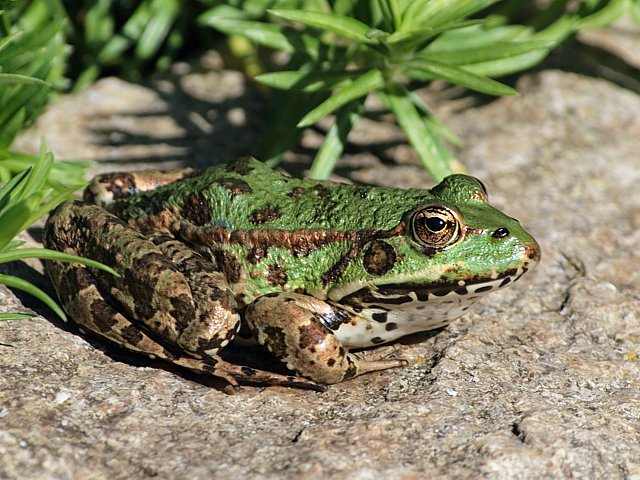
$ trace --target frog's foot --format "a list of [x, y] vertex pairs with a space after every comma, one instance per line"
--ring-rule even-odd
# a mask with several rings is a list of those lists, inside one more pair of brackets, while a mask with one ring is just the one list
[[258, 342], [266, 347], [290, 369], [316, 381], [328, 384], [334, 384], [361, 374], [408, 365], [407, 361], [402, 359], [369, 359], [366, 355], [349, 353], [326, 323], [334, 324], [336, 320], [342, 323], [358, 320], [348, 313], [315, 298], [297, 294], [284, 293], [275, 295], [261, 297], [247, 307], [245, 318]]
[[393, 345], [387, 345], [376, 348], [372, 350], [370, 349], [353, 352], [351, 353], [361, 361], [376, 361], [388, 359], [390, 357], [399, 353], [401, 349], [400, 345], [395, 344]]
[[260, 370], [250, 367], [232, 364], [216, 356], [204, 359], [197, 359], [185, 357], [175, 358], [171, 360], [173, 363], [198, 373], [213, 375], [220, 378], [224, 378], [231, 386], [237, 389], [238, 384], [248, 385], [269, 386], [282, 386], [308, 389], [323, 392], [327, 390], [326, 385], [299, 376], [291, 375], [284, 375], [273, 372]]

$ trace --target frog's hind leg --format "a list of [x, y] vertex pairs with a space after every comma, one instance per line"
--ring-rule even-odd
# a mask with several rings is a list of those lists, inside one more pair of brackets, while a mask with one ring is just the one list
[[[121, 275], [117, 277], [95, 269], [89, 270], [101, 293], [129, 319], [136, 322], [153, 336], [162, 340], [166, 344], [197, 353], [204, 353], [191, 344], [190, 325], [202, 319], [202, 308], [194, 302], [190, 286], [186, 278], [155, 244], [113, 215], [99, 207], [78, 202], [65, 202], [56, 208], [45, 223], [44, 242], [47, 247], [93, 259], [111, 266]], [[232, 308], [218, 308], [220, 314], [213, 336], [222, 343], [235, 332], [239, 318]], [[58, 295], [64, 294], [54, 273], [50, 274]], [[221, 305], [219, 301], [214, 300], [204, 308], [214, 308]], [[207, 344], [205, 350], [211, 350], [211, 346]]]
[[144, 170], [136, 172], [118, 172], [101, 174], [94, 177], [84, 191], [83, 200], [88, 203], [91, 203], [102, 206], [107, 206], [119, 199], [125, 198], [146, 191], [152, 190], [179, 180], [193, 173], [193, 169], [189, 168], [165, 170]]
[[47, 268], [59, 298], [65, 309], [80, 327], [128, 349], [166, 360], [198, 372], [218, 376], [231, 384], [248, 383], [267, 385], [286, 385], [323, 390], [323, 386], [309, 380], [237, 366], [220, 359], [216, 353], [233, 339], [239, 323], [235, 302], [220, 273], [215, 271], [212, 264], [175, 240], [156, 236], [159, 247], [101, 208], [76, 202], [65, 202], [52, 213], [45, 226], [44, 239], [46, 247], [91, 258], [113, 265], [122, 275], [117, 277], [77, 264], [48, 261]]
[[239, 384], [280, 385], [311, 389], [319, 391], [327, 390], [324, 386], [305, 379], [261, 371], [228, 363], [216, 355], [201, 359], [178, 355], [157, 342], [113, 307], [101, 294], [95, 280], [87, 268], [81, 265], [58, 262], [48, 262], [47, 268], [58, 280], [60, 300], [67, 311], [81, 329], [121, 346], [128, 350], [144, 354], [150, 357], [165, 360], [200, 374], [211, 375], [226, 381], [230, 386], [237, 388]]
[[[150, 238], [185, 276], [189, 284], [196, 303], [201, 305], [214, 300], [218, 302], [217, 308], [222, 308], [226, 309], [235, 308], [235, 302], [223, 274], [215, 270], [215, 266], [192, 249], [181, 242], [167, 235], [157, 234]], [[280, 374], [228, 363], [216, 356], [218, 368], [223, 364], [223, 372], [242, 383], [262, 385], [273, 385], [290, 386], [321, 391], [327, 390], [325, 386], [301, 377]], [[198, 346], [204, 354], [217, 353], [217, 346], [224, 347], [228, 342], [212, 346], [215, 350], [207, 350], [202, 343], [201, 330], [203, 326], [207, 328], [208, 323], [193, 324], [192, 332], [185, 332], [185, 338], [189, 334], [192, 351]], [[206, 355], [201, 359], [182, 357], [171, 361], [175, 363], [195, 371], [202, 371], [206, 373], [212, 373]], [[238, 316], [238, 327], [240, 325]], [[215, 309], [211, 312], [215, 314]]]
[[356, 321], [348, 313], [313, 297], [290, 293], [283, 293], [274, 295], [261, 297], [247, 307], [245, 318], [258, 342], [266, 347], [290, 369], [319, 382], [333, 384], [358, 375], [408, 365], [405, 359], [381, 359], [376, 354], [358, 353], [349, 353], [337, 337], [327, 325], [334, 320], [341, 322]]

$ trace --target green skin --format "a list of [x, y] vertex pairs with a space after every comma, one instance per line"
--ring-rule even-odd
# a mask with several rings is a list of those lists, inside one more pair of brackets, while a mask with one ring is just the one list
[[[230, 383], [283, 384], [319, 389], [362, 373], [406, 365], [405, 360], [388, 358], [388, 349], [361, 355], [348, 350], [390, 342], [406, 334], [441, 327], [463, 314], [481, 295], [516, 280], [540, 259], [538, 243], [514, 220], [488, 204], [485, 188], [475, 178], [453, 174], [431, 190], [357, 186], [289, 178], [252, 159], [243, 159], [193, 175], [188, 172], [107, 175], [94, 180], [84, 199], [107, 205], [106, 209], [78, 202], [67, 202], [53, 212], [45, 228], [45, 246], [97, 259], [114, 267], [122, 275], [119, 279], [82, 266], [48, 262], [48, 269], [63, 306], [79, 325], [127, 348], [163, 358], [196, 371], [212, 374]], [[240, 327], [302, 377], [283, 375], [232, 365], [218, 357], [218, 351], [232, 341]]]

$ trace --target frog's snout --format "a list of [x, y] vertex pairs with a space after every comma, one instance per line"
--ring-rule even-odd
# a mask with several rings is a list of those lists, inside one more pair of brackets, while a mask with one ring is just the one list
[[531, 264], [535, 264], [539, 262], [541, 257], [541, 250], [539, 244], [534, 240], [531, 242], [526, 244], [522, 246], [523, 254], [523, 258], [527, 259]]

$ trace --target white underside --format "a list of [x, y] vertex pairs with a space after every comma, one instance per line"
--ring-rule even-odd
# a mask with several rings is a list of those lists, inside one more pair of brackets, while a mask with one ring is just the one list
[[[418, 301], [413, 291], [409, 295], [414, 301], [396, 305], [377, 303], [389, 309], [384, 323], [373, 319], [372, 315], [376, 313], [382, 313], [386, 310], [375, 309], [375, 302], [363, 305], [363, 311], [357, 314], [363, 320], [355, 325], [343, 324], [335, 333], [344, 346], [354, 348], [362, 348], [389, 342], [410, 334], [435, 329], [445, 326], [463, 315], [471, 305], [475, 304], [486, 294], [497, 290], [504, 278], [466, 286], [468, 294], [462, 295], [453, 291], [443, 296], [429, 295], [428, 301]], [[381, 295], [373, 291], [371, 295], [382, 300], [402, 297], [407, 294], [389, 295]], [[475, 293], [478, 289], [490, 286], [491, 290]], [[513, 277], [518, 278], [520, 272]], [[389, 327], [392, 323], [395, 327]]]

